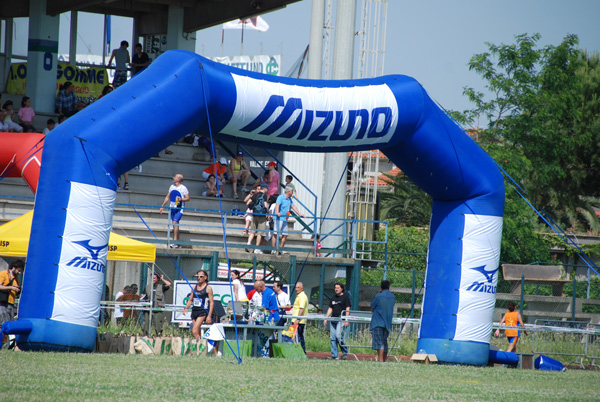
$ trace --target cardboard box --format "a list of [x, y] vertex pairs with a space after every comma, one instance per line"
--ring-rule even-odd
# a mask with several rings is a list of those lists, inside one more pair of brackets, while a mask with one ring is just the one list
[[416, 353], [411, 356], [411, 361], [416, 362], [414, 363], [429, 364], [437, 364], [438, 362], [437, 356], [434, 354], [428, 354]]

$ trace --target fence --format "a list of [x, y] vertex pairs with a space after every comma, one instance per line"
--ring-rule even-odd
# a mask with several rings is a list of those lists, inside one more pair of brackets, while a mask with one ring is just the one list
[[[397, 317], [393, 321], [388, 340], [388, 356], [397, 359], [397, 356], [414, 353], [418, 334], [418, 320], [409, 320]], [[357, 353], [373, 353], [372, 348], [372, 334], [369, 328], [370, 324], [371, 313], [367, 313], [359, 311], [350, 311], [352, 317], [346, 337], [345, 342], [349, 350], [348, 354], [358, 360]], [[356, 319], [360, 317], [364, 318], [362, 320]]]
[[[586, 348], [585, 357], [590, 360], [590, 365], [596, 367], [600, 368], [600, 365], [597, 363], [600, 363], [600, 325], [596, 324], [588, 324], [587, 327], [588, 333], [586, 339]], [[591, 331], [595, 331], [595, 333], [591, 333]]]
[[568, 363], [577, 363], [583, 368], [583, 363], [586, 356], [586, 352], [588, 340], [588, 334], [582, 331], [587, 329], [587, 324], [582, 322], [572, 321], [544, 320], [535, 320], [535, 324], [540, 330], [532, 333], [532, 340], [531, 351], [535, 354], [541, 354], [554, 356]]
[[[499, 321], [509, 302], [515, 302], [519, 307], [524, 320], [531, 323], [538, 319], [564, 320], [590, 322], [597, 323], [600, 319], [600, 279], [596, 278], [581, 280], [574, 278], [564, 285], [560, 296], [553, 296], [553, 285], [533, 284], [524, 284], [517, 293], [511, 293], [511, 284], [499, 277], [496, 296], [496, 309], [494, 320]], [[379, 285], [385, 274], [390, 282], [392, 287], [391, 291], [396, 295], [397, 307], [405, 317], [420, 317], [420, 313], [425, 275], [426, 258], [424, 254], [404, 253], [389, 253], [390, 260], [397, 261], [395, 267], [401, 266], [411, 269], [399, 269], [389, 268], [385, 270], [379, 267], [361, 267], [360, 309], [368, 309], [370, 301], [379, 290]]]

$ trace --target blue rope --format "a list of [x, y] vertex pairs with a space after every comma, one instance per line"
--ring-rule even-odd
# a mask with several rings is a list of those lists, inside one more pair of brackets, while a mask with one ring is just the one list
[[[321, 225], [328, 212], [332, 202], [339, 188], [341, 182], [344, 177], [350, 161], [352, 157], [353, 153], [352, 151], [351, 153], [346, 164], [346, 166], [341, 175], [331, 200], [330, 201], [327, 209], [324, 214], [321, 218]], [[312, 252], [313, 251], [309, 252], [308, 252], [306, 256], [301, 269], [299, 273], [295, 279], [294, 285], [294, 289], [299, 280], [302, 273], [306, 265], [308, 258]], [[316, 233], [315, 235], [315, 240], [316, 238]]]
[[[597, 270], [598, 268], [596, 264], [591, 259], [564, 231], [552, 218], [549, 214], [533, 201], [529, 201], [527, 192], [506, 172], [498, 162], [492, 159], [498, 168], [508, 180], [517, 193], [541, 219], [561, 238], [565, 244], [573, 246], [577, 249], [577, 253], [585, 263], [596, 275], [600, 276]], [[434, 101], [446, 114], [454, 123], [464, 131], [464, 127], [440, 104], [435, 99]]]
[[[177, 269], [197, 299], [200, 300], [201, 307], [208, 313], [209, 312], [203, 302], [199, 297], [195, 290], [193, 285], [189, 282], [187, 278], [179, 266], [165, 247], [165, 251], [168, 257]], [[104, 167], [103, 165], [98, 162], [93, 153], [90, 150], [90, 154], [97, 164], [102, 167], [106, 174], [114, 184], [116, 188], [118, 188], [122, 195], [127, 199], [127, 197], [117, 185], [114, 178], [110, 174]], [[136, 214], [144, 224], [150, 232], [157, 242], [158, 238], [137, 210], [133, 204], [127, 203], [125, 204], [132, 207]], [[238, 343], [238, 355], [235, 354], [229, 343], [223, 334], [221, 334], [223, 337], [225, 342], [230, 348], [233, 354], [236, 358], [241, 364], [241, 359], [239, 356], [239, 340]], [[88, 156], [82, 140], [80, 139], [84, 153], [89, 166], [91, 167], [91, 163]], [[236, 328], [236, 340], [237, 338], [237, 326]]]
[[527, 194], [511, 176], [495, 161], [494, 162], [500, 170], [509, 180], [509, 182], [513, 187], [517, 193], [530, 207], [567, 245], [571, 245], [577, 249], [579, 255], [586, 264], [596, 275], [600, 276], [597, 270], [598, 268], [589, 257], [564, 231], [551, 217], [550, 215], [541, 208], [534, 202], [535, 206], [528, 199]]
[[[216, 155], [214, 144], [213, 134], [209, 110], [208, 107], [208, 101], [206, 79], [203, 66], [200, 62], [199, 64], [202, 71], [201, 77], [201, 81], [209, 133], [211, 143], [212, 153], [214, 157], [213, 163], [216, 180], [215, 180], [219, 197], [219, 211], [221, 215], [221, 219], [223, 235], [223, 239], [228, 272], [229, 285], [230, 289], [230, 294], [233, 295], [234, 293], [231, 277], [231, 264], [228, 252], [227, 237], [222, 204], [221, 194], [221, 190], [218, 178]], [[238, 365], [242, 363], [240, 348], [239, 343], [239, 338], [235, 308], [235, 303], [232, 302], [233, 307], [232, 308], [233, 312], [235, 335], [236, 333], [236, 342], [238, 350], [238, 356], [232, 351], [238, 362]], [[228, 345], [230, 344], [226, 341]]]

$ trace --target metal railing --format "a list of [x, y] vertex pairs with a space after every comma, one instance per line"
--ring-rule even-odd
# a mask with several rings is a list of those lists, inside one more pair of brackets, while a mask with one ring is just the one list
[[[333, 228], [331, 232], [315, 233], [321, 236], [321, 240], [331, 236], [339, 238], [339, 244], [342, 246], [350, 246], [350, 248], [322, 249], [321, 253], [324, 255], [333, 254], [338, 254], [348, 258], [357, 258], [357, 247], [364, 245], [380, 244], [386, 249], [385, 253], [386, 259], [382, 260], [387, 271], [387, 222], [383, 221], [376, 221], [349, 219], [342, 219], [324, 218], [332, 220], [339, 221], [339, 225]], [[217, 210], [190, 208], [185, 207], [187, 212], [206, 213], [213, 215], [219, 215], [223, 221], [216, 223], [189, 224], [183, 223], [179, 223], [180, 233], [182, 229], [202, 229], [205, 234], [207, 229], [222, 230], [224, 225], [227, 229], [229, 219], [238, 215], [241, 212], [227, 210], [222, 212]], [[386, 230], [384, 239], [380, 241], [369, 241], [356, 239], [355, 232], [346, 230], [349, 227], [355, 227], [359, 222], [385, 224]], [[279, 245], [279, 236], [277, 236], [275, 248], [268, 246], [253, 247], [264, 251], [279, 250], [301, 252], [316, 252], [315, 241], [316, 243], [316, 237], [313, 232], [313, 248], [295, 248], [289, 247], [281, 248]], [[212, 246], [219, 246], [225, 242], [225, 237], [222, 242], [214, 242], [178, 241], [177, 244], [193, 246], [196, 245]], [[170, 235], [173, 228], [173, 224], [170, 219], [170, 212], [165, 215], [167, 222], [167, 230], [168, 236], [167, 245], [171, 244]], [[264, 236], [271, 231], [266, 228], [262, 229], [247, 229], [257, 234]], [[139, 223], [139, 220], [119, 219], [115, 219], [114, 222], [127, 223]], [[290, 230], [289, 234], [296, 234], [301, 236], [307, 234], [305, 230]], [[228, 247], [237, 248], [245, 248], [245, 244], [228, 243]], [[335, 233], [335, 230], [340, 227], [345, 229], [342, 234]], [[159, 206], [147, 206], [136, 206], [141, 207], [158, 209]], [[315, 217], [315, 221], [322, 219], [319, 217]]]

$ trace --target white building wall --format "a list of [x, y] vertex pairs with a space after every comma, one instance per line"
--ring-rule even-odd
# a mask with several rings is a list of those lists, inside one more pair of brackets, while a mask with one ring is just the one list
[[[318, 201], [316, 206], [317, 210], [316, 215], [321, 217], [321, 200], [324, 172], [324, 153], [319, 153], [285, 152], [283, 162], [288, 169], [318, 197]], [[310, 209], [310, 215], [314, 214], [315, 204], [315, 197], [307, 191], [304, 186], [294, 179], [293, 183], [297, 191], [297, 198]], [[284, 169], [280, 169], [282, 183], [285, 183], [285, 177], [288, 173]], [[309, 214], [301, 205], [297, 203], [298, 209], [309, 217]]]

